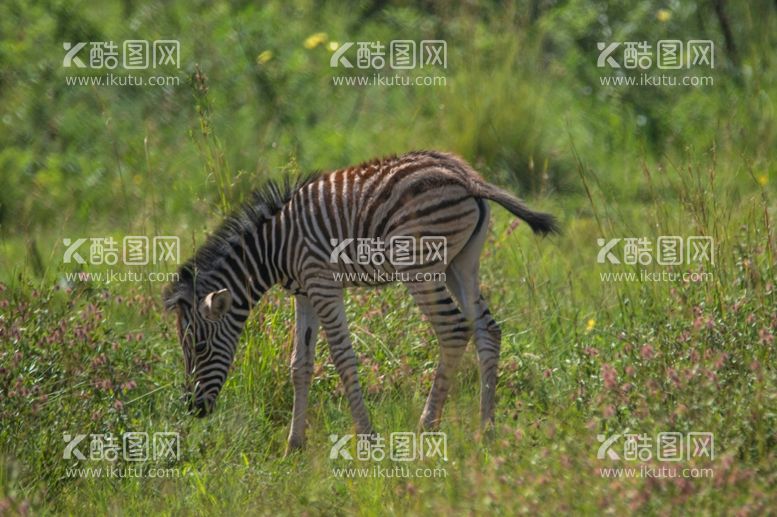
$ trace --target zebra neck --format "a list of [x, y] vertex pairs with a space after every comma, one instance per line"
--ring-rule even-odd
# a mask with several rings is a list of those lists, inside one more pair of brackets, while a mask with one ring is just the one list
[[275, 225], [275, 220], [271, 219], [263, 222], [244, 234], [241, 240], [242, 244], [238, 253], [233, 256], [237, 264], [231, 267], [230, 261], [225, 261], [225, 266], [234, 270], [237, 278], [245, 286], [242, 290], [245, 298], [256, 303], [263, 294], [276, 284], [284, 282], [288, 275], [283, 259], [284, 255], [283, 245], [285, 241], [278, 238], [278, 229]]
[[238, 313], [246, 317], [250, 311], [259, 301], [265, 292], [278, 283], [284, 284], [289, 277], [288, 270], [288, 248], [289, 244], [288, 233], [283, 225], [289, 219], [280, 217], [276, 216], [246, 224], [240, 231], [226, 238], [228, 245], [222, 248], [220, 260], [211, 262], [205, 271], [200, 271], [207, 292], [224, 288], [228, 288], [233, 295], [233, 304]]

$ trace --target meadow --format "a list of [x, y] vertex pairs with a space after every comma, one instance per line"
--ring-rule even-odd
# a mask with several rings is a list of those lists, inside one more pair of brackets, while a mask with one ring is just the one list
[[[774, 336], [777, 331], [775, 197], [777, 142], [777, 9], [773, 2], [597, 2], [346, 2], [106, 2], [97, 7], [79, 1], [33, 2], [10, 0], [0, 10], [0, 514], [320, 515], [537, 514], [760, 515], [777, 509], [777, 377]], [[487, 436], [478, 432], [478, 365], [470, 345], [443, 414], [447, 458], [359, 460], [355, 438], [347, 447], [354, 459], [330, 458], [332, 439], [355, 431], [323, 334], [318, 339], [306, 449], [283, 456], [293, 401], [289, 372], [294, 314], [293, 298], [277, 287], [264, 296], [246, 326], [231, 373], [211, 416], [196, 420], [182, 403], [183, 359], [172, 315], [164, 312], [160, 293], [178, 264], [96, 264], [86, 243], [79, 249], [85, 264], [64, 257], [77, 239], [178, 236], [183, 262], [218, 224], [268, 178], [336, 168], [417, 148], [459, 153], [490, 180], [559, 218], [563, 234], [540, 239], [496, 204], [481, 264], [482, 289], [503, 332], [495, 431]], [[369, 412], [379, 433], [415, 432], [439, 354], [435, 336], [402, 286], [348, 291], [347, 308]], [[395, 40], [446, 41], [446, 65], [401, 71], [402, 77], [443, 76], [444, 85], [336, 85], [332, 77], [371, 77], [376, 70], [330, 66], [331, 57], [346, 42]], [[104, 77], [105, 70], [63, 66], [64, 42], [178, 40], [180, 64], [116, 74], [168, 78], [163, 86], [72, 84], [68, 77]], [[671, 70], [600, 67], [598, 42], [661, 41], [709, 40], [714, 43], [714, 65]], [[140, 461], [90, 458], [90, 435], [121, 437], [126, 432], [177, 433], [178, 453]], [[601, 77], [639, 77], [639, 73], [709, 77], [711, 85], [606, 85]], [[678, 237], [684, 246], [675, 264], [658, 264], [659, 237]], [[659, 435], [681, 436], [682, 459], [659, 459]], [[69, 440], [82, 433], [85, 459], [65, 455]], [[688, 257], [694, 238], [711, 245], [701, 257]], [[696, 433], [709, 439], [700, 450], [689, 446]], [[602, 249], [614, 240], [615, 261]]]

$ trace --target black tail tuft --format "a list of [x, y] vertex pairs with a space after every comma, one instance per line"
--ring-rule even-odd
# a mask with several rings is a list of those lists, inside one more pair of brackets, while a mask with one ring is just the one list
[[509, 193], [488, 183], [482, 182], [473, 186], [473, 189], [478, 196], [497, 202], [513, 214], [527, 223], [535, 234], [546, 235], [553, 233], [560, 233], [560, 227], [556, 219], [553, 215], [540, 212], [536, 212], [530, 209], [521, 201]]
[[560, 233], [560, 226], [555, 216], [545, 213], [529, 211], [524, 211], [523, 215], [519, 215], [530, 227], [534, 233], [539, 235], [558, 234]]

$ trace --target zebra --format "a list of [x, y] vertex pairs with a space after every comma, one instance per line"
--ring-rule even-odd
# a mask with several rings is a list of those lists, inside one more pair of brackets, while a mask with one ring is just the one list
[[[466, 161], [453, 154], [430, 151], [418, 151], [378, 159], [323, 174], [302, 175], [297, 181], [269, 182], [221, 225], [180, 269], [177, 281], [165, 288], [164, 306], [177, 314], [177, 333], [183, 349], [186, 378], [185, 389], [190, 411], [201, 418], [211, 412], [234, 357], [236, 346], [250, 311], [271, 287], [279, 284], [294, 296], [296, 319], [290, 368], [294, 394], [287, 452], [304, 446], [308, 399], [319, 327], [323, 327], [332, 360], [343, 385], [357, 434], [374, 435], [357, 374], [357, 357], [353, 350], [344, 304], [344, 289], [353, 286], [377, 286], [400, 279], [435, 331], [441, 355], [418, 426], [426, 431], [439, 428], [445, 398], [466, 346], [473, 334], [480, 375], [480, 421], [483, 428], [493, 429], [497, 370], [502, 334], [479, 288], [479, 258], [487, 237], [490, 212], [486, 200], [493, 200], [527, 223], [536, 234], [558, 233], [559, 226], [553, 215], [532, 211], [511, 194], [486, 182]], [[364, 262], [353, 258], [359, 251], [359, 239], [379, 239], [384, 244], [394, 242], [408, 264], [398, 266], [388, 260]], [[425, 258], [419, 244], [409, 253], [410, 241], [402, 249], [393, 237], [444, 239], [444, 251]]]

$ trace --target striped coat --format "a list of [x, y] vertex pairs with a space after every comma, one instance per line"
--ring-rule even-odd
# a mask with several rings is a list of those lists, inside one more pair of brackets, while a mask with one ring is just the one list
[[478, 279], [479, 257], [486, 238], [489, 216], [488, 199], [496, 202], [523, 220], [537, 233], [546, 234], [558, 230], [553, 216], [532, 211], [509, 193], [485, 182], [466, 162], [454, 155], [436, 152], [413, 152], [401, 156], [385, 158], [284, 184], [270, 183], [234, 215], [229, 218], [180, 270], [178, 281], [166, 289], [166, 306], [176, 311], [179, 336], [184, 352], [190, 402], [198, 416], [211, 412], [235, 353], [235, 347], [251, 309], [268, 289], [279, 283], [296, 297], [295, 345], [290, 365], [295, 397], [288, 448], [303, 445], [308, 394], [313, 369], [315, 342], [320, 327], [324, 330], [333, 361], [343, 383], [358, 434], [373, 433], [357, 376], [357, 359], [353, 350], [343, 300], [344, 287], [402, 282], [432, 325], [440, 345], [440, 362], [420, 420], [423, 429], [439, 426], [444, 400], [465, 347], [473, 335], [480, 368], [481, 390], [480, 413], [483, 426], [494, 423], [494, 398], [501, 334], [481, 293]]

